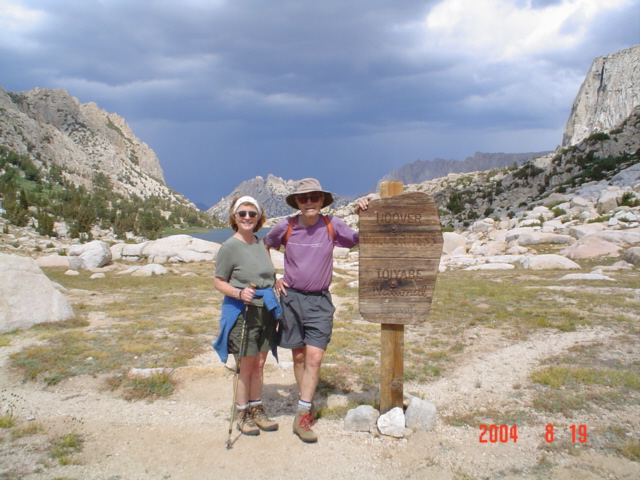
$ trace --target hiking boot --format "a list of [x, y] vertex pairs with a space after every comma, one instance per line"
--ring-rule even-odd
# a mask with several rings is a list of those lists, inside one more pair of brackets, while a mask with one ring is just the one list
[[312, 426], [316, 424], [319, 417], [318, 412], [316, 405], [312, 402], [311, 407], [309, 412], [312, 418], [311, 423], [310, 421], [310, 426]]
[[295, 417], [293, 427], [293, 432], [298, 435], [303, 442], [308, 443], [313, 443], [317, 442], [318, 438], [311, 428], [311, 425], [314, 420], [308, 411], [298, 411]]
[[237, 427], [240, 432], [245, 435], [254, 436], [259, 435], [260, 431], [253, 419], [251, 410], [248, 407], [243, 410], [239, 410], [238, 413]]
[[267, 431], [274, 431], [278, 430], [279, 424], [268, 417], [266, 413], [262, 404], [259, 404], [252, 407], [251, 411], [253, 420], [256, 425], [262, 430]]

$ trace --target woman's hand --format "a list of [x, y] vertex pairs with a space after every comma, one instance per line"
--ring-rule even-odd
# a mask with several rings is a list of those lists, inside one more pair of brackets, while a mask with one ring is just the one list
[[241, 290], [240, 297], [241, 300], [246, 303], [250, 303], [254, 297], [255, 295], [255, 289], [251, 287], [246, 287]]

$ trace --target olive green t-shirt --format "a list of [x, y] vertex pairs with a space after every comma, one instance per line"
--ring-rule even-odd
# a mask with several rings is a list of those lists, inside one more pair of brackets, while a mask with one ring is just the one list
[[[217, 255], [215, 270], [215, 276], [223, 279], [236, 288], [247, 288], [251, 282], [260, 289], [273, 287], [275, 280], [275, 271], [270, 257], [263, 243], [259, 241], [250, 245], [236, 238], [232, 237], [223, 243]], [[253, 304], [262, 306], [262, 300], [254, 300]]]

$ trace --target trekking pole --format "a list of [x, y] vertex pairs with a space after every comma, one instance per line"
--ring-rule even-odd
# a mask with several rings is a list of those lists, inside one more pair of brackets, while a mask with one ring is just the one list
[[[241, 341], [240, 350], [237, 359], [237, 363], [234, 375], [233, 397], [228, 434], [228, 439], [226, 445], [227, 449], [231, 449], [232, 447], [231, 437], [233, 424], [236, 411], [236, 402], [239, 374], [241, 366], [242, 357], [246, 350], [246, 334], [247, 312], [249, 303], [245, 302], [243, 313], [243, 322], [241, 334]], [[249, 288], [255, 289], [256, 285], [250, 282]]]

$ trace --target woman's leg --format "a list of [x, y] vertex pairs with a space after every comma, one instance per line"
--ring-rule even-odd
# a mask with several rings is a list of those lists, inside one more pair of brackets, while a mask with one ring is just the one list
[[256, 359], [258, 355], [254, 356], [250, 356], [242, 357], [238, 379], [238, 388], [236, 396], [236, 403], [241, 406], [247, 404], [250, 396], [253, 379], [253, 375], [255, 368]]
[[251, 357], [253, 360], [251, 366], [248, 395], [248, 400], [258, 400], [262, 398], [263, 383], [264, 377], [263, 372], [268, 353], [269, 352], [259, 352], [255, 357]]

